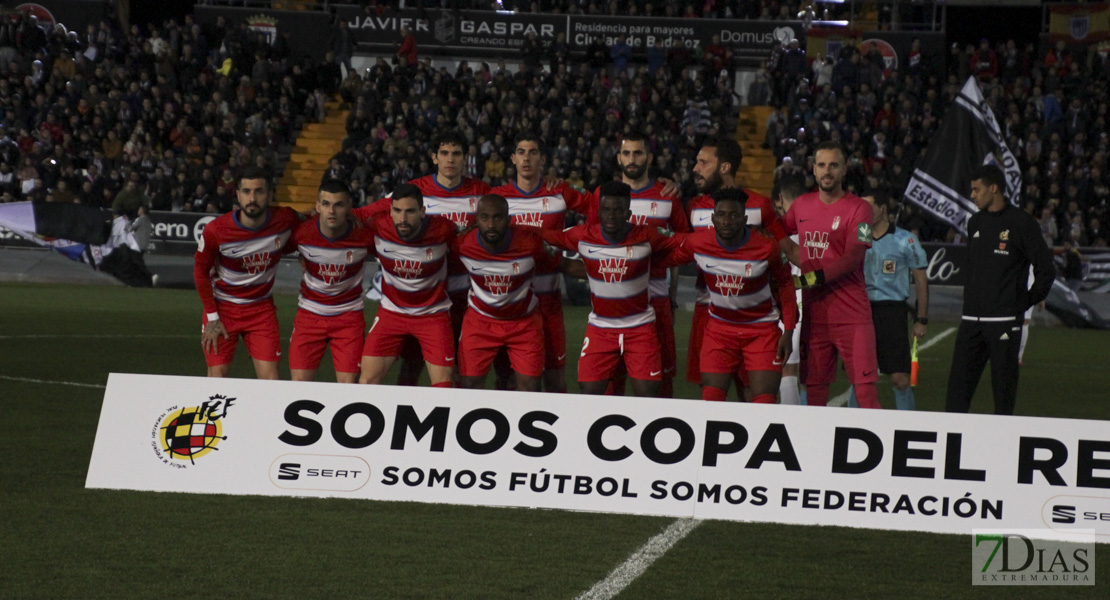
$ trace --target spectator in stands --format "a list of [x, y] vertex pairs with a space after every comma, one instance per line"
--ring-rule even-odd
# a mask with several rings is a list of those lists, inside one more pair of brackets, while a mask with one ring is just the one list
[[402, 26], [401, 31], [401, 41], [396, 54], [396, 63], [398, 67], [407, 70], [415, 68], [419, 61], [418, 54], [418, 50], [415, 38], [411, 30], [406, 26]]

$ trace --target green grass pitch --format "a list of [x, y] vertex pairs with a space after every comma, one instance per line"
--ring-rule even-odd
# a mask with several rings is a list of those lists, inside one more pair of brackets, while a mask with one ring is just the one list
[[[541, 510], [464, 507], [406, 503], [85, 490], [84, 483], [104, 390], [55, 382], [103, 385], [109, 372], [203, 375], [204, 367], [199, 345], [201, 307], [194, 291], [3, 284], [0, 297], [0, 598], [575, 598], [671, 523], [672, 519]], [[708, 521], [678, 543], [620, 594], [619, 598], [960, 598], [964, 597], [1105, 598], [1110, 579], [1110, 547], [1101, 544], [1096, 551], [1099, 585], [1092, 587], [973, 588], [969, 583], [970, 547], [968, 536]], [[1102, 332], [1034, 327], [1021, 374], [1017, 411], [1023, 415], [1110, 419], [1110, 377], [1105, 356], [1110, 338]], [[954, 334], [921, 354], [920, 410], [941, 410]], [[567, 307], [569, 374], [572, 384], [587, 310]], [[282, 330], [287, 336], [295, 309], [295, 296], [278, 296]], [[680, 365], [684, 364], [690, 313], [676, 315]], [[991, 412], [989, 378], [985, 375], [972, 410]], [[241, 347], [232, 374], [252, 376], [249, 360]], [[890, 386], [882, 381], [879, 394], [885, 407], [894, 406]], [[696, 398], [697, 387], [681, 382], [678, 395]], [[942, 322], [929, 326], [932, 337], [956, 325]], [[326, 357], [318, 377], [326, 381], [333, 376]]]

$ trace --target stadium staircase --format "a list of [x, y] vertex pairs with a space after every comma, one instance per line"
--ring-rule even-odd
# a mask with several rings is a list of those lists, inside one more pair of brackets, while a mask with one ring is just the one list
[[277, 189], [276, 200], [279, 205], [291, 207], [299, 211], [306, 211], [314, 208], [318, 188], [331, 158], [341, 150], [342, 142], [346, 135], [346, 121], [350, 110], [341, 108], [340, 101], [334, 100], [326, 104], [325, 120], [319, 123], [308, 123], [302, 129], [287, 163]]
[[775, 108], [768, 106], [746, 106], [741, 108], [736, 133], [736, 138], [743, 152], [743, 158], [738, 175], [738, 180], [742, 186], [763, 194], [769, 197], [773, 184], [773, 172], [776, 167], [775, 160], [771, 150], [762, 147], [767, 131], [767, 121]]

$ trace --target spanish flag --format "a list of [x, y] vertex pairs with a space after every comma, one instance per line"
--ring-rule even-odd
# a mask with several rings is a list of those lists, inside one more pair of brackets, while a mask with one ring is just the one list
[[1110, 39], [1110, 4], [1101, 3], [1097, 4], [1076, 4], [1054, 5], [1050, 7], [1050, 19], [1049, 38], [1054, 43], [1060, 40], [1074, 44], [1091, 44]]

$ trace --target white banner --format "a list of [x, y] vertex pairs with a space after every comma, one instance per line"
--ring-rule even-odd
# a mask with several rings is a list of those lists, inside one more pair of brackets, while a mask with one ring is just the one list
[[1099, 421], [892, 411], [875, 411], [654, 399], [178, 377], [112, 374], [109, 378], [86, 487], [181, 492], [338, 497], [494, 506], [536, 507], [667, 516], [960, 533], [979, 528], [1095, 529], [1099, 542], [1110, 542], [1110, 427]]

